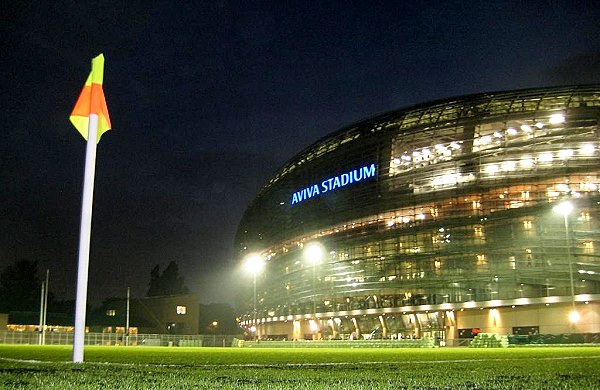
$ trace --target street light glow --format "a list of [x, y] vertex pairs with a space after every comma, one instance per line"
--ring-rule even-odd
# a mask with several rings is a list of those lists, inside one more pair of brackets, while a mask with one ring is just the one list
[[573, 324], [574, 324], [580, 321], [580, 316], [578, 312], [574, 310], [569, 313], [569, 321]]
[[321, 245], [317, 243], [309, 243], [304, 250], [304, 256], [309, 262], [313, 264], [317, 264], [321, 262], [323, 258], [323, 249]]
[[258, 274], [262, 271], [264, 267], [264, 263], [263, 259], [259, 255], [253, 254], [254, 255], [249, 255], [246, 259], [244, 263], [244, 268], [250, 273], [254, 275]]
[[570, 247], [569, 231], [568, 220], [568, 215], [572, 212], [574, 208], [571, 202], [566, 201], [557, 205], [553, 208], [554, 212], [558, 213], [562, 215], [564, 219], [565, 239], [567, 251], [567, 258], [569, 269], [569, 279], [570, 283], [572, 311], [569, 314], [569, 319], [570, 323], [574, 326], [579, 321], [580, 317], [578, 313], [575, 308], [575, 287], [573, 277], [573, 272], [572, 259]]
[[553, 207], [554, 212], [558, 213], [564, 216], [569, 215], [573, 210], [573, 205], [569, 202], [563, 202]]

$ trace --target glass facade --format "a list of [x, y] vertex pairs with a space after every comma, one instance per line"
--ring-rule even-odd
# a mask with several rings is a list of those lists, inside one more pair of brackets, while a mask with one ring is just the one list
[[[359, 333], [375, 335], [436, 336], [454, 324], [454, 310], [474, 307], [485, 302], [513, 306], [522, 303], [595, 300], [600, 292], [600, 176], [599, 157], [600, 85], [488, 93], [438, 101], [388, 113], [344, 128], [319, 141], [292, 159], [271, 178], [247, 209], [240, 224], [235, 243], [240, 264], [249, 254], [260, 254], [266, 265], [254, 282], [241, 286], [237, 294], [242, 323], [288, 323], [291, 330], [300, 320], [313, 320], [322, 337]], [[554, 212], [555, 206], [567, 200], [574, 209], [568, 215]], [[306, 246], [316, 243], [322, 252], [312, 263]], [[373, 176], [361, 175], [373, 166]]]

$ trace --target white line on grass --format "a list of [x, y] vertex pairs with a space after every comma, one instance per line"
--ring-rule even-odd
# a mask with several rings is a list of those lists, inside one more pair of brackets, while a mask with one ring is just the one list
[[[85, 362], [86, 365], [133, 367], [148, 367], [195, 368], [270, 368], [293, 367], [302, 367], [306, 368], [315, 367], [377, 365], [386, 364], [390, 365], [412, 363], [410, 364], [463, 363], [488, 362], [495, 361], [519, 361], [523, 359], [469, 359], [447, 360], [438, 360], [398, 361], [376, 361], [354, 362], [333, 362], [311, 363], [293, 363], [271, 364], [258, 364], [254, 363], [244, 364], [171, 364], [149, 363], [130, 363], [108, 362]], [[71, 361], [47, 361], [27, 359], [17, 359], [0, 357], [0, 361], [35, 364], [71, 364]], [[542, 357], [536, 359], [538, 360], [564, 360], [587, 359], [600, 359], [600, 356], [583, 356], [561, 357]]]

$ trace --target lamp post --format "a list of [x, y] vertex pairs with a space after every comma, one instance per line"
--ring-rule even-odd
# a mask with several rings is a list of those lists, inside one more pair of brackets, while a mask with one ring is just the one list
[[566, 246], [567, 254], [567, 258], [569, 270], [569, 276], [572, 305], [572, 310], [569, 315], [569, 319], [572, 324], [575, 324], [579, 319], [579, 315], [576, 309], [575, 304], [575, 292], [573, 274], [571, 249], [570, 244], [569, 227], [568, 218], [569, 214], [573, 211], [573, 205], [569, 202], [562, 202], [554, 207], [553, 210], [557, 213], [562, 215], [564, 219], [565, 237]]
[[253, 320], [252, 327], [254, 330], [255, 339], [257, 336], [257, 329], [256, 325], [257, 319], [257, 287], [256, 278], [257, 274], [263, 270], [264, 266], [264, 260], [258, 255], [254, 254], [248, 256], [245, 260], [244, 265], [245, 269], [253, 275]]
[[304, 256], [307, 261], [312, 265], [312, 276], [313, 298], [313, 319], [316, 325], [316, 310], [317, 312], [316, 303], [316, 293], [317, 289], [316, 282], [316, 268], [317, 264], [321, 263], [323, 256], [323, 249], [321, 245], [317, 243], [310, 243], [305, 247], [304, 252]]

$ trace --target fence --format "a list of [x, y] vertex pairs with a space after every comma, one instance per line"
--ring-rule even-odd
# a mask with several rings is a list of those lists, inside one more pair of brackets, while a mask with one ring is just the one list
[[[84, 340], [85, 345], [98, 345], [115, 346], [119, 345], [140, 346], [177, 346], [210, 347], [214, 346], [223, 347], [231, 347], [236, 336], [222, 335], [176, 335], [154, 334], [141, 334], [125, 336], [121, 333], [86, 333]], [[35, 345], [40, 344], [40, 333], [34, 332], [0, 331], [0, 344], [26, 344]], [[73, 332], [47, 332], [45, 336], [45, 345], [72, 345], [73, 341]]]
[[256, 348], [433, 348], [435, 345], [435, 340], [432, 338], [423, 338], [419, 339], [378, 340], [308, 340], [286, 341], [251, 341], [237, 340], [234, 346]]

